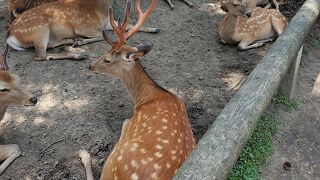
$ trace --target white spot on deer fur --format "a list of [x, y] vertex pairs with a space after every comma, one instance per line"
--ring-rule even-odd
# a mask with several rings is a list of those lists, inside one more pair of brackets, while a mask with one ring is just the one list
[[146, 153], [146, 150], [143, 148], [141, 148], [140, 151], [143, 155], [144, 154]]
[[160, 142], [167, 144], [169, 143], [169, 140], [165, 139]]
[[172, 152], [171, 150], [171, 154], [176, 154], [177, 151], [173, 150]]
[[157, 147], [155, 148], [160, 150], [164, 148], [160, 145], [158, 144], [157, 144], [156, 146]]
[[131, 160], [131, 166], [134, 168], [138, 167], [138, 165], [136, 161], [135, 160]]
[[176, 156], [172, 156], [171, 158], [172, 160], [176, 160], [178, 158]]
[[163, 132], [159, 130], [158, 129], [155, 133], [158, 135], [162, 134]]
[[163, 154], [159, 153], [161, 152], [157, 152], [153, 154], [158, 158], [164, 157], [163, 156]]
[[147, 165], [148, 163], [148, 161], [144, 159], [141, 159], [141, 163], [144, 165]]
[[168, 121], [168, 119], [163, 118], [162, 121], [163, 123], [167, 123]]
[[120, 156], [118, 156], [117, 160], [120, 161], [124, 158], [123, 157], [121, 154]]
[[145, 127], [148, 125], [145, 123], [143, 123], [142, 126]]
[[157, 170], [161, 168], [161, 166], [157, 163], [155, 163], [154, 166], [155, 169]]
[[170, 163], [166, 163], [166, 166], [169, 170], [171, 166], [171, 164]]
[[125, 164], [124, 169], [127, 170], [128, 170], [128, 166], [129, 165]]
[[149, 162], [153, 161], [153, 158], [149, 157], [147, 157], [147, 159]]
[[165, 130], [168, 128], [167, 126], [163, 126], [162, 129]]
[[135, 173], [133, 173], [130, 177], [131, 180], [138, 180], [139, 178], [137, 174]]
[[155, 172], [151, 174], [151, 178], [156, 179], [158, 179], [158, 177], [156, 173], [157, 172]]

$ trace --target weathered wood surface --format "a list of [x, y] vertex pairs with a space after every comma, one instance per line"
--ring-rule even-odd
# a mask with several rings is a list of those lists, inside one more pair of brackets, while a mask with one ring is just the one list
[[178, 171], [173, 180], [200, 180], [215, 179], [219, 180], [226, 179], [228, 173], [232, 168], [236, 162], [242, 149], [252, 133], [260, 116], [268, 105], [272, 97], [278, 88], [281, 80], [287, 72], [289, 67], [297, 56], [304, 40], [307, 36], [312, 26], [316, 20], [319, 14], [320, 4], [320, 0], [308, 0], [302, 7], [296, 15], [291, 21], [286, 29], [273, 45], [269, 51], [249, 76], [212, 125], [198, 144], [195, 150]]

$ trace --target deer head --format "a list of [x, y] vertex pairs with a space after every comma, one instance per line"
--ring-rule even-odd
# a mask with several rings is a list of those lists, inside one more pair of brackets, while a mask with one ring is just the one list
[[9, 72], [9, 68], [6, 61], [7, 47], [4, 54], [3, 55], [0, 51], [0, 104], [3, 105], [24, 105], [28, 106], [35, 105], [37, 101], [37, 97], [32, 97], [26, 90], [21, 87], [20, 83], [20, 79], [18, 76], [14, 75]]
[[155, 8], [158, 0], [153, 0], [148, 10], [143, 13], [140, 6], [140, 0], [136, 0], [136, 11], [137, 9], [139, 19], [135, 26], [126, 33], [126, 28], [129, 23], [129, 19], [130, 15], [132, 0], [127, 0], [124, 22], [122, 24], [119, 19], [118, 24], [115, 23], [112, 8], [109, 9], [109, 15], [110, 21], [115, 33], [118, 37], [119, 41], [115, 42], [107, 35], [106, 31], [103, 31], [103, 36], [106, 41], [112, 46], [111, 50], [106, 53], [96, 60], [89, 68], [93, 71], [97, 73], [106, 74], [110, 74], [118, 76], [122, 74], [127, 72], [134, 67], [137, 62], [152, 49], [152, 45], [148, 44], [141, 44], [136, 47], [125, 46], [127, 40], [135, 33], [139, 30], [143, 23]]
[[229, 13], [230, 14], [238, 16], [251, 17], [252, 14], [251, 13], [250, 6], [249, 8], [247, 0], [222, 0], [221, 2], [221, 6], [222, 10], [223, 10]]

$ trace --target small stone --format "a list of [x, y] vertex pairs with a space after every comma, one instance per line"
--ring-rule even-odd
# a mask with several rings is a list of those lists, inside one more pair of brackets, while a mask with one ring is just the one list
[[54, 163], [54, 167], [56, 167], [59, 163], [59, 161], [55, 161]]
[[286, 162], [283, 164], [283, 168], [286, 170], [291, 170], [292, 165], [291, 164], [290, 162]]
[[122, 102], [120, 102], [118, 106], [120, 107], [124, 107], [124, 103]]

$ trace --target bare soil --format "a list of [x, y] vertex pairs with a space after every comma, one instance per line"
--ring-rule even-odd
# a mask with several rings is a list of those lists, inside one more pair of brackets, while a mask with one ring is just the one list
[[[34, 50], [22, 51], [12, 51], [9, 55], [9, 63], [14, 73], [20, 76], [25, 87], [39, 97], [39, 103], [34, 107], [10, 107], [3, 121], [0, 122], [0, 144], [17, 143], [24, 152], [23, 155], [14, 162], [0, 178], [5, 180], [28, 179], [85, 179], [85, 172], [77, 155], [79, 150], [84, 149], [89, 150], [93, 159], [92, 165], [96, 180], [99, 176], [104, 162], [119, 138], [123, 121], [132, 116], [132, 103], [126, 91], [119, 80], [112, 77], [93, 74], [87, 68], [90, 62], [104, 53], [110, 47], [105, 42], [101, 42], [76, 48], [90, 57], [83, 61], [72, 61], [68, 60], [39, 62], [34, 60]], [[142, 62], [150, 76], [162, 87], [173, 90], [185, 101], [196, 139], [199, 140], [237, 90], [240, 84], [253, 69], [272, 44], [269, 44], [261, 48], [240, 52], [233, 46], [225, 46], [220, 43], [217, 31], [217, 23], [221, 21], [224, 15], [217, 4], [218, 1], [198, 0], [191, 0], [196, 6], [191, 9], [180, 1], [174, 1], [176, 7], [173, 12], [164, 1], [159, 1], [158, 7], [144, 26], [160, 27], [163, 31], [158, 34], [137, 33], [128, 44], [133, 45], [143, 42], [149, 42], [155, 45], [153, 51], [144, 58]], [[4, 47], [6, 26], [8, 18], [5, 9], [0, 10], [0, 40], [0, 47]], [[7, 1], [0, 1], [0, 7], [5, 6]], [[64, 47], [52, 50], [55, 51], [62, 51]]]

